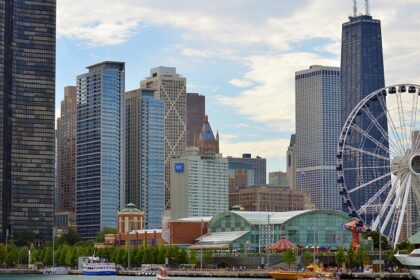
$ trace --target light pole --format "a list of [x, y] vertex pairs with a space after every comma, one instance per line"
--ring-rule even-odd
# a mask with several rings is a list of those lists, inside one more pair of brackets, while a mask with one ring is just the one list
[[131, 222], [130, 218], [128, 221], [128, 260], [127, 258], [128, 262], [128, 270], [132, 269], [131, 268], [130, 257], [131, 254], [130, 253], [131, 242], [130, 235], [131, 226], [130, 228]]

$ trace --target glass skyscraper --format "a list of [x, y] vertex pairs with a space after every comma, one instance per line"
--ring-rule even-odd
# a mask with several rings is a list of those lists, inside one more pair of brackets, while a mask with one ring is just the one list
[[124, 123], [123, 119], [125, 74], [124, 63], [120, 62], [105, 61], [88, 67], [89, 72], [77, 77], [77, 124], [76, 159], [76, 215], [78, 230], [83, 238], [92, 239], [101, 228], [108, 227], [117, 228], [117, 212], [123, 203], [124, 183], [124, 143], [123, 139]]
[[[344, 23], [342, 27], [341, 72], [341, 95], [342, 113], [341, 117], [343, 125], [354, 107], [365, 97], [372, 92], [385, 86], [383, 59], [381, 29], [380, 21], [374, 19], [369, 15], [361, 15], [348, 18], [349, 22]], [[390, 166], [389, 161], [379, 159], [368, 154], [369, 152], [382, 153], [383, 156], [390, 157], [385, 151], [376, 151], [377, 145], [368, 139], [363, 143], [361, 143], [361, 134], [356, 134], [349, 135], [346, 144], [348, 146], [365, 149], [366, 153], [362, 156], [357, 157], [351, 149], [346, 149], [343, 156], [346, 160], [345, 165], [349, 170], [344, 170], [346, 180], [345, 184], [349, 190], [355, 187], [378, 177], [389, 172], [389, 167], [377, 170], [367, 171], [359, 168], [361, 165], [368, 166], [370, 160], [376, 166]], [[374, 136], [376, 140], [388, 147], [388, 140], [383, 138], [381, 133], [376, 126], [372, 127], [372, 122], [371, 117], [375, 118], [384, 131], [387, 131], [387, 120], [381, 103], [385, 104], [385, 100], [372, 100], [359, 116], [356, 117], [356, 122], [359, 127]], [[362, 205], [380, 189], [390, 178], [386, 178], [366, 188], [351, 195], [355, 207], [358, 208]]]
[[154, 90], [140, 89], [130, 91], [125, 94], [125, 120], [126, 130], [125, 134], [126, 148], [126, 173], [125, 182], [126, 186], [125, 203], [134, 203], [140, 210], [144, 211], [145, 223], [145, 228], [152, 229], [161, 228], [162, 218], [165, 207], [164, 201], [165, 191], [164, 185], [165, 171], [165, 105], [163, 100], [156, 99], [154, 96]]
[[337, 184], [336, 165], [336, 148], [341, 128], [340, 113], [340, 69], [336, 67], [332, 67], [316, 65], [306, 70], [296, 72], [295, 78], [296, 102], [296, 188], [299, 190], [305, 190], [310, 194], [311, 198], [317, 209], [330, 209], [337, 210], [341, 209], [341, 201]]
[[56, 0], [35, 0], [31, 1], [15, 0], [0, 0], [0, 132], [1, 136], [0, 147], [0, 214], [1, 218], [0, 233], [3, 242], [8, 238], [15, 238], [18, 233], [24, 231], [31, 231], [35, 233], [39, 241], [46, 241], [51, 239], [53, 221], [55, 141], [55, 68], [56, 28]]

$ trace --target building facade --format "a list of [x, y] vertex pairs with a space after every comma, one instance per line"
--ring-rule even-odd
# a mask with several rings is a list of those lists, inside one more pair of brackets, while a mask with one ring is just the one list
[[124, 201], [124, 137], [123, 133], [124, 129], [123, 113], [124, 107], [124, 92], [125, 76], [124, 63], [120, 62], [105, 61], [88, 67], [88, 73], [77, 76], [77, 117], [76, 170], [76, 218], [79, 232], [83, 238], [88, 239], [95, 238], [96, 232], [105, 227], [117, 227], [117, 212]]
[[75, 179], [76, 149], [76, 121], [77, 113], [76, 86], [66, 86], [64, 89], [64, 99], [61, 103], [61, 114], [57, 121], [57, 150], [57, 162], [56, 173], [57, 195], [56, 208], [58, 212], [75, 212], [75, 189], [76, 183]]
[[118, 222], [117, 233], [127, 233], [136, 230], [140, 230], [144, 229], [145, 222], [144, 219], [144, 212], [143, 212], [138, 209], [137, 209], [135, 205], [131, 203], [128, 203], [125, 208], [120, 211], [118, 211]]
[[269, 172], [269, 185], [275, 186], [288, 187], [289, 187], [288, 177], [286, 172], [278, 171], [274, 172]]
[[186, 127], [187, 131], [187, 146], [194, 146], [194, 139], [195, 135], [199, 133], [202, 126], [203, 121], [205, 117], [205, 96], [201, 95], [197, 93], [187, 93], [187, 123]]
[[145, 219], [145, 228], [160, 228], [164, 207], [164, 199], [165, 191], [164, 187], [165, 157], [165, 108], [164, 101], [154, 98], [154, 90], [139, 89], [130, 91], [125, 94], [125, 146], [126, 150], [125, 161], [125, 187], [126, 185], [125, 200], [126, 203], [133, 203], [139, 206], [140, 210], [144, 211]]
[[302, 210], [309, 209], [313, 209], [314, 207], [313, 203], [311, 203], [308, 193], [300, 190], [293, 190], [288, 187], [270, 186], [260, 186], [256, 187], [252, 187], [233, 192], [229, 192], [229, 210], [234, 206], [238, 206], [243, 207], [245, 211], [267, 211], [278, 212]]
[[[369, 15], [353, 15], [342, 27], [341, 70], [341, 96], [342, 112], [341, 119], [343, 124], [355, 106], [365, 97], [372, 92], [385, 86], [381, 29], [381, 24], [379, 20], [374, 19]], [[348, 135], [346, 145], [350, 148], [345, 150], [343, 155], [346, 159], [345, 166], [350, 169], [345, 172], [347, 190], [350, 190], [364, 182], [368, 182], [389, 172], [389, 160], [381, 160], [368, 154], [370, 152], [380, 153], [385, 158], [389, 157], [389, 153], [383, 150], [376, 151], [376, 144], [367, 139], [364, 143], [360, 143], [361, 139], [359, 134]], [[386, 147], [390, 146], [387, 139], [383, 139], [381, 131], [375, 126], [369, 127], [372, 124], [371, 117], [376, 118], [376, 122], [381, 126], [381, 130], [387, 132], [387, 119], [384, 113], [384, 101], [382, 96], [377, 99], [369, 103], [368, 114], [365, 109], [355, 120], [359, 127], [363, 130], [369, 129], [371, 135]], [[360, 208], [370, 198], [379, 191], [379, 189], [391, 179], [387, 177], [382, 180], [380, 180], [370, 186], [350, 195], [353, 203], [356, 208]], [[376, 166], [385, 167], [366, 172], [362, 170], [361, 165], [365, 165], [370, 161], [374, 161]], [[355, 152], [349, 147], [359, 147], [363, 144], [363, 149], [367, 151], [361, 158], [355, 158]]]
[[306, 70], [296, 72], [295, 78], [296, 94], [296, 133], [297, 137], [296, 146], [297, 153], [296, 160], [296, 187], [300, 190], [305, 190], [309, 192], [313, 203], [315, 203], [317, 209], [341, 209], [342, 206], [337, 183], [336, 164], [336, 151], [339, 135], [341, 130], [340, 111], [341, 104], [340, 85], [340, 69], [336, 67], [331, 67], [315, 65]]
[[22, 231], [33, 231], [40, 242], [50, 240], [52, 233], [54, 202], [55, 168], [55, 65], [56, 43], [56, 0], [35, 0], [33, 1], [1, 1], [0, 10], [0, 131], [1, 136], [0, 147], [0, 215], [1, 219], [0, 228], [1, 239], [4, 243], [7, 239], [14, 238]]
[[296, 134], [292, 134], [290, 139], [290, 143], [287, 150], [286, 157], [286, 170], [288, 181], [290, 188], [295, 189], [296, 187]]
[[214, 156], [219, 153], [219, 135], [217, 131], [216, 137], [215, 137], [211, 127], [208, 120], [208, 116], [206, 115], [204, 119], [203, 118], [204, 122], [202, 125], [201, 129], [195, 134], [194, 139], [194, 146], [199, 148], [199, 155], [204, 156]]
[[266, 168], [266, 159], [262, 158], [258, 156], [256, 158], [252, 158], [250, 154], [243, 154], [241, 158], [231, 157], [228, 156], [229, 165], [233, 167], [237, 164], [245, 164], [250, 165], [253, 171], [254, 180], [253, 182], [249, 181], [248, 180], [248, 184], [249, 186], [258, 185], [266, 185], [266, 175], [267, 177]]
[[183, 156], [172, 159], [171, 168], [171, 189], [172, 193], [171, 200], [171, 215], [172, 219], [203, 216], [211, 216], [228, 209], [228, 160], [219, 154], [215, 156], [199, 156], [197, 147], [189, 147]]
[[182, 155], [186, 146], [187, 103], [186, 90], [186, 78], [176, 74], [176, 67], [157, 67], [151, 69], [150, 76], [141, 82], [141, 89], [154, 89], [156, 98], [165, 101], [165, 209], [170, 209], [170, 178], [171, 158]]

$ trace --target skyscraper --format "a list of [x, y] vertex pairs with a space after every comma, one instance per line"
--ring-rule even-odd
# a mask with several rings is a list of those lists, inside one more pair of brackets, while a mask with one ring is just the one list
[[76, 153], [77, 157], [76, 164], [76, 215], [78, 230], [82, 237], [88, 239], [94, 238], [97, 231], [104, 227], [117, 227], [117, 211], [123, 206], [124, 180], [124, 143], [123, 138], [124, 124], [123, 120], [125, 72], [124, 63], [120, 62], [105, 61], [88, 67], [88, 73], [77, 76], [77, 140]]
[[18, 233], [24, 231], [33, 231], [39, 241], [49, 240], [52, 234], [53, 216], [55, 144], [55, 92], [56, 0], [12, 1], [0, 1], [0, 132], [1, 136], [0, 147], [0, 214], [1, 218], [0, 229], [1, 238], [3, 242], [8, 238], [15, 238]]
[[[228, 156], [229, 165], [229, 169], [249, 169], [245, 166], [252, 167], [253, 172], [247, 172], [248, 178], [248, 182], [248, 186], [257, 186], [266, 185], [266, 175], [267, 177], [266, 168], [266, 159], [258, 156], [252, 159], [251, 154], [243, 154], [241, 158], [239, 158]], [[253, 179], [253, 181], [249, 180], [249, 179]], [[233, 175], [235, 174], [230, 174]]]
[[187, 146], [194, 146], [194, 136], [199, 133], [202, 127], [202, 123], [205, 117], [205, 96], [201, 95], [197, 93], [187, 93]]
[[[349, 18], [349, 22], [344, 23], [342, 27], [341, 72], [341, 100], [342, 108], [341, 123], [344, 124], [347, 118], [355, 106], [365, 97], [372, 92], [385, 86], [382, 47], [381, 26], [380, 21], [372, 18], [367, 11], [367, 15], [354, 15]], [[360, 135], [356, 133], [348, 136], [346, 144], [349, 148], [345, 150], [345, 166], [349, 170], [345, 171], [346, 183], [346, 187], [350, 189], [369, 181], [382, 175], [390, 171], [385, 169], [377, 170], [361, 170], [360, 165], [367, 165], [366, 161], [375, 161], [375, 166], [390, 166], [389, 161], [383, 160], [382, 161], [365, 153], [361, 158], [357, 158], [350, 147], [359, 147], [362, 144], [363, 148], [367, 153], [371, 152], [382, 153], [383, 157], [390, 157], [385, 151], [374, 151], [377, 145], [368, 139], [363, 143], [360, 143], [361, 139]], [[369, 129], [371, 135], [375, 137], [375, 140], [380, 142], [387, 147], [388, 143], [387, 139], [382, 139], [382, 134], [376, 126], [369, 128], [372, 123], [371, 117], [377, 118], [378, 125], [381, 125], [383, 130], [387, 132], [387, 119], [381, 104], [385, 100], [372, 100], [369, 104], [369, 108], [370, 116], [363, 111], [360, 116], [356, 116], [356, 123], [361, 129], [366, 131]], [[386, 178], [356, 193], [350, 194], [355, 207], [358, 208], [362, 205], [380, 189], [390, 178]]]
[[170, 209], [170, 170], [171, 158], [182, 155], [185, 149], [186, 145], [186, 78], [177, 74], [175, 67], [160, 67], [150, 69], [150, 76], [141, 82], [141, 89], [151, 89], [155, 91], [155, 97], [164, 101], [165, 103], [165, 209]]
[[296, 187], [296, 134], [292, 134], [290, 138], [290, 141], [286, 155], [287, 157], [286, 161], [287, 161], [286, 171], [289, 184], [289, 185], [291, 189], [295, 189]]
[[125, 122], [126, 130], [125, 134], [126, 148], [125, 162], [126, 176], [125, 183], [126, 187], [125, 200], [126, 203], [133, 203], [138, 206], [140, 210], [144, 211], [145, 227], [151, 229], [161, 228], [161, 222], [164, 209], [164, 196], [165, 192], [164, 185], [164, 174], [165, 170], [164, 166], [165, 152], [164, 144], [165, 134], [165, 117], [164, 119], [165, 108], [164, 101], [154, 98], [154, 90], [139, 89], [130, 91], [125, 94]]
[[337, 184], [336, 165], [336, 149], [341, 128], [340, 113], [341, 98], [340, 91], [340, 69], [336, 67], [331, 67], [315, 65], [306, 70], [296, 72], [295, 78], [296, 102], [296, 177], [296, 188], [300, 190], [305, 190], [310, 193], [311, 198], [317, 209], [341, 209], [341, 200]]
[[64, 99], [61, 103], [61, 115], [57, 120], [57, 168], [56, 173], [57, 195], [56, 208], [58, 212], [75, 212], [75, 187], [76, 183], [75, 179], [76, 149], [76, 118], [77, 114], [76, 93], [76, 86], [68, 86], [64, 88]]
[[203, 120], [203, 121], [201, 129], [197, 132], [196, 133], [194, 139], [194, 146], [199, 148], [199, 155], [206, 156], [206, 155], [210, 156], [214, 156], [219, 153], [219, 135], [217, 131], [216, 137], [215, 137], [208, 120], [207, 114]]

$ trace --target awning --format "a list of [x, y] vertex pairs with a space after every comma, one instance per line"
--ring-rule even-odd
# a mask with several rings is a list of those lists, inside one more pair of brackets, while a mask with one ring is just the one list
[[219, 243], [223, 244], [224, 243], [228, 244], [240, 238], [249, 232], [250, 231], [234, 231], [230, 232], [212, 232], [202, 236], [196, 239], [196, 242], [200, 243], [201, 241], [203, 244], [212, 243]]
[[196, 244], [188, 247], [188, 249], [202, 249], [200, 248], [207, 249], [229, 249], [230, 245], [228, 244], [203, 244], [201, 247], [201, 244]]

